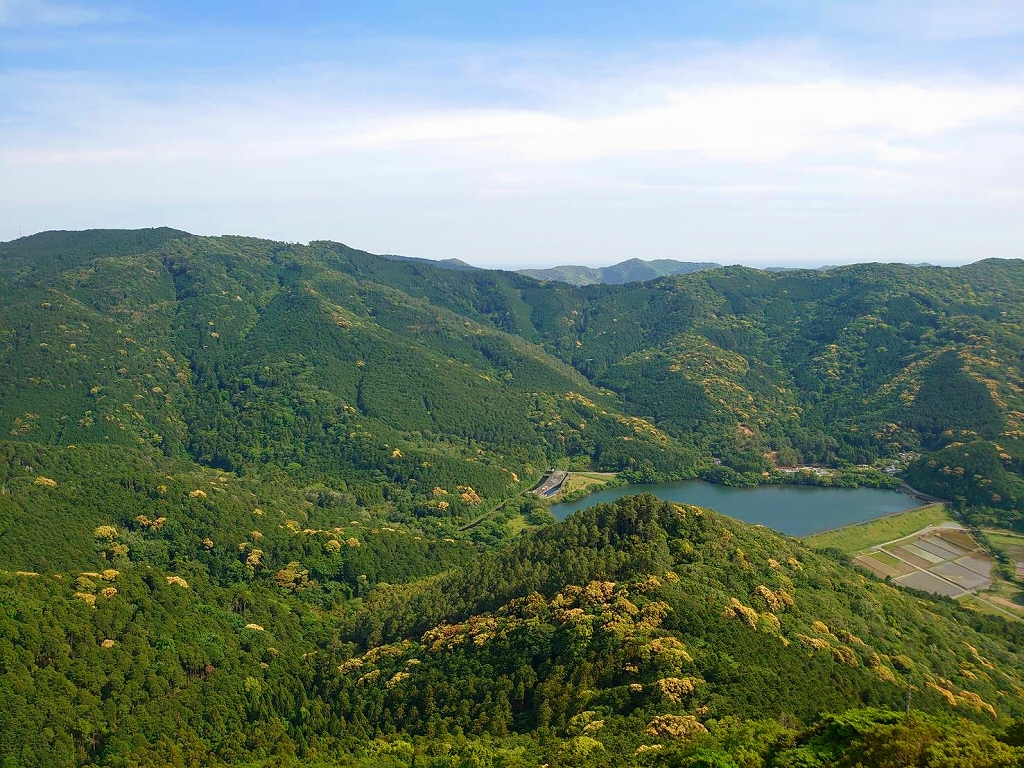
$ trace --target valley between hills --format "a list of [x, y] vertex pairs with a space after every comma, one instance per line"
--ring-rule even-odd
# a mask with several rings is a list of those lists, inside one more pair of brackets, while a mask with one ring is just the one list
[[[242, 237], [205, 237], [163, 229], [48, 232], [0, 244], [0, 671], [0, 766], [853, 766], [857, 765], [1016, 766], [1024, 762], [1024, 624], [1019, 621], [1024, 523], [1024, 261], [991, 259], [956, 268], [878, 264], [775, 272], [716, 266], [639, 283], [575, 285], [520, 274], [382, 257], [327, 241], [299, 245]], [[946, 503], [800, 539], [682, 502], [630, 494], [555, 521], [547, 494], [530, 493], [549, 470], [564, 474], [557, 501], [617, 485], [701, 480], [721, 487], [912, 488]]]

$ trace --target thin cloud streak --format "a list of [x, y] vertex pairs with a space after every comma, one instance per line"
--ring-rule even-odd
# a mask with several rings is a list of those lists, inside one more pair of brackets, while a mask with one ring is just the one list
[[0, 27], [77, 27], [86, 25], [115, 24], [139, 19], [139, 15], [125, 7], [102, 6], [49, 2], [42, 0], [0, 0]]
[[802, 151], [843, 154], [867, 146], [889, 162], [910, 162], [929, 159], [926, 151], [889, 145], [886, 140], [924, 140], [943, 132], [1003, 118], [1017, 118], [1024, 107], [1024, 92], [1012, 88], [964, 89], [932, 89], [909, 85], [873, 84], [858, 85], [832, 81], [778, 85], [738, 85], [669, 92], [662, 104], [598, 119], [576, 120], [545, 113], [518, 111], [456, 111], [416, 117], [390, 124], [342, 142], [354, 148], [385, 149], [399, 145], [456, 142], [498, 143], [524, 160], [575, 161], [597, 157], [691, 151], [714, 159], [759, 162], [779, 160]]

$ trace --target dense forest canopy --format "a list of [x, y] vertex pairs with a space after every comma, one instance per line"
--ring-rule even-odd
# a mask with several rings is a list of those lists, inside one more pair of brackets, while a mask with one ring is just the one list
[[[874, 265], [772, 273], [730, 266], [624, 285], [571, 286], [515, 274], [377, 256], [326, 241], [302, 245], [158, 230], [45, 233], [0, 245], [0, 693], [0, 765], [676, 765], [757, 766], [876, 765], [896, 752], [910, 765], [1019, 765], [1024, 741], [1024, 630], [940, 598], [908, 593], [855, 571], [839, 553], [813, 552], [795, 540], [696, 508], [632, 496], [551, 525], [522, 494], [549, 468], [616, 471], [629, 480], [704, 478], [736, 485], [781, 481], [780, 465], [825, 464], [839, 481], [892, 483], [884, 468], [945, 499], [970, 521], [1022, 525], [1024, 262], [990, 260], [959, 268]], [[520, 537], [504, 521], [519, 511], [537, 524]]]
[[[443, 269], [422, 261], [382, 258], [327, 241], [303, 246], [236, 237], [202, 238], [160, 230], [47, 233], [0, 245], [0, 361], [0, 426], [10, 439], [59, 445], [91, 443], [132, 445], [236, 472], [279, 470], [299, 479], [346, 485], [376, 502], [382, 479], [409, 497], [384, 500], [410, 515], [428, 505], [433, 487], [471, 486], [484, 500], [506, 497], [550, 465], [631, 472], [636, 479], [686, 478], [709, 473], [718, 481], [750, 484], [777, 463], [847, 465], [916, 458], [909, 475], [921, 489], [947, 495], [979, 517], [1012, 524], [1021, 518], [1021, 374], [1024, 262], [990, 260], [959, 268], [872, 265], [771, 273], [732, 266], [642, 283], [577, 287], [495, 271]], [[971, 443], [996, 454], [983, 473], [938, 461], [939, 452]], [[453, 517], [471, 513], [458, 500], [447, 508]]]

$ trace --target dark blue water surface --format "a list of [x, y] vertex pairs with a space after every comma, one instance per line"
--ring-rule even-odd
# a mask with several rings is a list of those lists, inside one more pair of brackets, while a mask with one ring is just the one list
[[808, 486], [760, 486], [752, 488], [735, 488], [696, 481], [621, 486], [597, 492], [575, 502], [551, 505], [551, 512], [559, 519], [598, 503], [612, 501], [623, 496], [650, 493], [664, 500], [692, 504], [709, 508], [746, 522], [761, 524], [792, 536], [802, 536], [884, 516], [920, 506], [920, 502], [908, 495], [893, 491], [868, 488], [827, 488]]

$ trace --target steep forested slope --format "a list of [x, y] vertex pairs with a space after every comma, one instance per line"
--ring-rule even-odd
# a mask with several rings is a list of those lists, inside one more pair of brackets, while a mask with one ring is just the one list
[[[481, 497], [495, 500], [522, 488], [559, 457], [618, 471], [644, 459], [666, 473], [694, 476], [697, 455], [640, 418], [624, 416], [614, 395], [600, 392], [580, 374], [539, 347], [502, 331], [479, 312], [462, 315], [382, 282], [352, 277], [355, 267], [332, 251], [236, 238], [207, 239], [187, 237], [129, 256], [94, 257], [88, 249], [66, 260], [74, 266], [42, 278], [24, 272], [20, 257], [0, 253], [6, 287], [0, 310], [0, 399], [4, 432], [13, 439], [50, 444], [115, 443], [200, 461], [204, 465], [241, 471], [281, 469], [302, 480], [317, 479], [411, 514], [438, 514], [437, 487], [450, 493], [444, 517], [468, 515]], [[360, 255], [382, 271], [413, 272], [429, 268]]]

